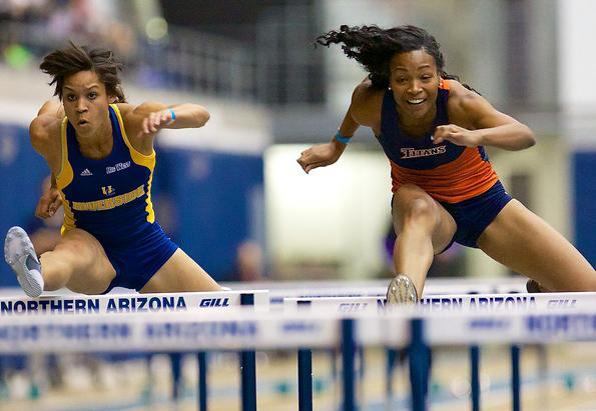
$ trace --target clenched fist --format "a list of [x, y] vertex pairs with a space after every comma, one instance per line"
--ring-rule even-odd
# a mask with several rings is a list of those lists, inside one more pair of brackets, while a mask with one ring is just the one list
[[469, 130], [453, 124], [449, 124], [436, 127], [433, 137], [434, 144], [444, 143], [444, 141], [448, 141], [459, 146], [474, 147], [481, 145], [481, 135], [479, 130]]
[[327, 166], [336, 162], [344, 151], [346, 145], [335, 141], [333, 141], [328, 143], [315, 145], [303, 151], [297, 161], [305, 172], [308, 173], [313, 169], [319, 167]]

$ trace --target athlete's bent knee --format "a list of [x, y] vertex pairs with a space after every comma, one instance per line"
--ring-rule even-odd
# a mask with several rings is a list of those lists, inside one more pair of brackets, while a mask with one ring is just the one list
[[404, 215], [408, 218], [418, 219], [425, 218], [434, 218], [435, 214], [435, 205], [430, 201], [426, 199], [422, 198], [418, 198], [410, 201], [406, 206], [404, 210]]
[[398, 198], [424, 195], [428, 195], [423, 189], [416, 185], [412, 184], [404, 184], [399, 187], [395, 193], [396, 197]]
[[432, 202], [424, 198], [417, 198], [409, 201], [403, 205], [401, 212], [402, 220], [405, 225], [411, 224], [418, 225], [422, 224], [432, 226], [436, 225], [437, 218], [436, 207]]
[[410, 184], [405, 184], [399, 188], [395, 194], [394, 203], [394, 218], [398, 228], [405, 228], [409, 226], [417, 228], [428, 228], [430, 231], [437, 224], [440, 216], [438, 212], [437, 206], [433, 199], [427, 193], [417, 186]]
[[79, 242], [74, 241], [70, 241], [66, 243], [59, 244], [55, 247], [54, 252], [59, 253], [62, 258], [67, 261], [74, 263], [81, 261], [88, 261], [89, 263], [93, 263], [93, 254], [89, 247]]

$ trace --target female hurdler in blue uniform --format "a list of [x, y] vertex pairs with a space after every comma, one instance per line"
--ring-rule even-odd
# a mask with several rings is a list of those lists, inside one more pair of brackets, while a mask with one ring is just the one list
[[53, 175], [52, 189], [41, 197], [36, 213], [39, 217], [46, 218], [52, 215], [61, 202], [65, 212], [61, 239], [53, 251], [42, 254], [39, 260], [25, 231], [18, 227], [10, 228], [5, 241], [5, 259], [16, 273], [19, 282], [27, 295], [37, 297], [44, 291], [66, 287], [73, 291], [88, 294], [105, 293], [117, 286], [131, 288], [141, 292], [214, 291], [222, 289], [204, 270], [169, 239], [155, 220], [151, 196], [152, 177], [155, 164], [154, 137], [161, 128], [200, 128], [209, 120], [209, 113], [197, 104], [185, 104], [169, 107], [161, 103], [147, 102], [135, 107], [125, 102], [118, 75], [121, 65], [115, 61], [111, 51], [77, 46], [71, 43], [69, 47], [55, 51], [45, 57], [40, 67], [42, 71], [50, 75], [60, 102], [50, 100], [44, 104], [30, 126], [31, 145], [46, 161]]

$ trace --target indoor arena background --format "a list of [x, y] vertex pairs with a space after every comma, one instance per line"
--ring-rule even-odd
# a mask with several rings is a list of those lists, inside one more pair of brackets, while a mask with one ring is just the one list
[[[361, 128], [338, 164], [306, 175], [295, 161], [309, 144], [330, 141], [347, 109], [353, 88], [366, 74], [356, 62], [346, 59], [339, 47], [313, 47], [315, 37], [341, 25], [376, 24], [383, 27], [412, 24], [424, 27], [439, 40], [446, 58], [446, 70], [478, 90], [498, 109], [524, 122], [536, 132], [537, 146], [521, 152], [488, 149], [492, 163], [510, 193], [564, 234], [594, 266], [596, 253], [596, 54], [592, 51], [596, 30], [593, 0], [140, 0], [0, 0], [0, 233], [17, 224], [32, 231], [56, 233], [58, 226], [36, 220], [33, 213], [48, 168], [29, 143], [28, 126], [43, 102], [51, 97], [53, 89], [38, 67], [44, 54], [72, 40], [82, 44], [108, 46], [124, 61], [124, 90], [131, 104], [154, 100], [170, 104], [189, 101], [204, 105], [212, 115], [207, 125], [199, 130], [161, 131], [157, 138], [157, 161], [153, 196], [158, 220], [171, 237], [218, 281], [281, 281], [318, 280], [368, 280], [392, 277], [385, 243], [390, 229], [390, 173], [388, 161], [369, 130]], [[506, 277], [516, 275], [478, 251], [456, 246], [437, 258], [428, 277]], [[19, 286], [8, 265], [0, 263], [0, 289]]]

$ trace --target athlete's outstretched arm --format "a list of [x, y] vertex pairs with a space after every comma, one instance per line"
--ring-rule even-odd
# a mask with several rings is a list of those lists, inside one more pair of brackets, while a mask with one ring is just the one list
[[468, 128], [462, 127], [456, 124], [450, 124], [437, 127], [433, 137], [434, 143], [438, 144], [446, 140], [458, 145], [473, 147], [480, 146], [491, 146], [513, 151], [521, 150], [533, 146], [536, 142], [534, 134], [530, 128], [513, 118], [497, 110], [483, 97], [452, 82], [457, 95], [453, 109], [454, 118], [464, 119], [464, 123], [469, 124]]
[[204, 126], [209, 119], [210, 115], [206, 109], [200, 105], [188, 103], [178, 105], [168, 106], [160, 103], [146, 102], [134, 108], [131, 113], [131, 117], [136, 117], [136, 121], [140, 128], [139, 132], [143, 134], [154, 134], [159, 130], [165, 128], [175, 129], [188, 128], [198, 128]]
[[[334, 136], [330, 142], [322, 144], [315, 145], [303, 151], [297, 161], [306, 173], [309, 173], [312, 169], [330, 165], [336, 162], [342, 155], [348, 143], [338, 141]], [[365, 122], [360, 121], [361, 112], [365, 111], [364, 107], [366, 104], [366, 94], [368, 93], [369, 83], [363, 82], [356, 87], [352, 95], [351, 103], [338, 130], [340, 138], [351, 138], [360, 125], [370, 125]]]
[[[343, 153], [348, 143], [339, 142], [334, 136], [331, 141], [327, 143], [315, 145], [301, 152], [301, 156], [297, 161], [306, 173], [309, 173], [312, 169], [330, 165], [336, 162]], [[339, 129], [339, 134], [342, 136], [351, 138], [354, 132], [350, 130], [358, 128], [352, 126], [353, 121], [348, 111]]]

